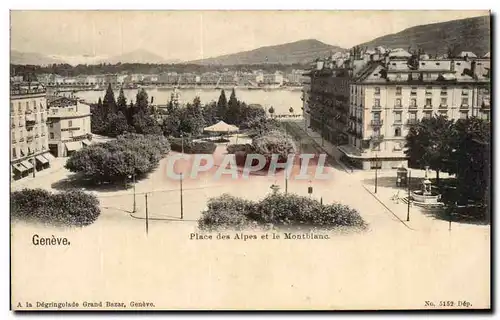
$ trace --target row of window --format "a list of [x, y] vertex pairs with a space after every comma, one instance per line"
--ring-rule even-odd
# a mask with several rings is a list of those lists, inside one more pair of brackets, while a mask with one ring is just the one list
[[[36, 112], [39, 110], [42, 111], [44, 110], [44, 105], [40, 102], [37, 106], [37, 101], [35, 100], [31, 100], [33, 101], [26, 101], [24, 102], [25, 106], [25, 110], [28, 111], [32, 110]], [[23, 104], [21, 101], [19, 102], [17, 102], [17, 109], [18, 113], [20, 113], [24, 110], [22, 108]], [[15, 107], [13, 101], [12, 103], [11, 101], [10, 106], [11, 113], [14, 113], [15, 111]]]
[[[442, 97], [440, 101], [440, 106], [447, 106], [448, 104], [448, 98], [446, 97]], [[462, 97], [461, 101], [461, 105], [464, 106], [468, 106], [469, 102], [469, 98], [467, 97]], [[415, 98], [411, 98], [413, 99], [410, 99], [409, 107], [417, 107], [417, 99]], [[380, 99], [375, 97], [373, 107], [376, 108], [380, 108]], [[402, 107], [402, 100], [401, 98], [397, 98], [396, 100], [395, 98], [395, 107]], [[432, 98], [426, 98], [425, 101], [425, 106], [432, 106]]]
[[17, 148], [13, 147], [12, 150], [12, 159], [22, 158], [31, 154], [37, 153], [43, 151], [47, 149], [48, 148], [44, 145], [42, 144], [40, 147], [38, 144], [33, 148], [27, 147], [23, 147], [19, 148], [19, 157], [18, 155]]
[[[470, 88], [468, 87], [462, 87], [462, 95], [468, 95], [469, 93]], [[432, 94], [433, 87], [428, 85], [425, 89], [425, 93], [428, 94]], [[440, 87], [441, 89], [441, 94], [443, 95], [447, 95], [448, 89], [448, 87]], [[411, 87], [411, 95], [416, 95], [418, 91], [418, 87]], [[379, 95], [381, 91], [381, 87], [374, 87], [374, 93], [375, 95]], [[396, 87], [396, 95], [402, 95], [402, 87]], [[354, 85], [351, 89], [351, 93], [354, 94], [358, 94], [358, 89]], [[484, 94], [489, 94], [489, 89], [485, 88], [482, 88], [481, 91]], [[362, 92], [361, 88], [360, 90], [359, 89], [360, 93]]]

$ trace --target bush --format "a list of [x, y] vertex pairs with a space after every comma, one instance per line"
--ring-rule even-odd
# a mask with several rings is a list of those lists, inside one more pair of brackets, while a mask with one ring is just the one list
[[213, 154], [216, 149], [216, 144], [212, 142], [204, 141], [194, 141], [190, 139], [184, 139], [184, 141], [180, 138], [169, 138], [170, 143], [172, 150], [178, 152], [182, 152], [182, 144], [183, 143], [183, 148], [184, 153], [191, 154]]
[[227, 153], [231, 154], [235, 154], [237, 152], [244, 152], [247, 154], [254, 153], [254, 149], [252, 145], [250, 144], [232, 144], [227, 147]]
[[346, 227], [360, 229], [365, 229], [366, 225], [359, 212], [347, 206], [336, 203], [323, 205], [316, 200], [306, 197], [293, 194], [274, 194], [258, 202], [253, 202], [225, 195], [209, 200], [208, 210], [204, 211], [198, 223], [200, 229], [207, 230], [215, 230], [219, 228], [231, 228], [240, 229], [251, 226], [259, 226], [263, 227], [271, 225], [278, 228], [301, 228], [312, 229], [316, 228], [327, 229], [333, 229]]
[[163, 155], [170, 151], [170, 146], [167, 139], [162, 136], [153, 135], [127, 134], [120, 136], [115, 140], [104, 143], [91, 145], [76, 152], [69, 158], [65, 166], [69, 171], [81, 173], [95, 183], [110, 182], [122, 182], [126, 180], [129, 175], [143, 175], [153, 170], [158, 164]]
[[253, 139], [252, 144], [255, 153], [260, 154], [265, 156], [268, 162], [273, 154], [278, 154], [278, 161], [286, 161], [289, 154], [295, 154], [297, 150], [295, 143], [292, 138], [281, 131], [275, 130], [258, 136]]
[[250, 201], [231, 196], [227, 194], [223, 194], [222, 196], [210, 199], [208, 203], [208, 209], [202, 212], [201, 218], [199, 219], [198, 224], [199, 228], [205, 230], [212, 230], [228, 228], [239, 230], [251, 226], [252, 222], [247, 216], [249, 212], [253, 211], [255, 205]]
[[11, 215], [14, 220], [19, 220], [29, 222], [35, 222], [59, 226], [86, 226], [91, 224], [97, 219], [100, 214], [99, 201], [95, 196], [79, 190], [72, 190], [57, 194], [52, 194], [47, 191], [40, 189], [26, 189], [11, 193]]

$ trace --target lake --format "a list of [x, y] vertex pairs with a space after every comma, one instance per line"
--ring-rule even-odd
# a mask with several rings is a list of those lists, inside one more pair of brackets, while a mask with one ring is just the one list
[[[302, 109], [301, 91], [281, 90], [274, 90], [270, 91], [241, 89], [235, 88], [236, 98], [248, 104], [261, 104], [267, 111], [271, 105], [275, 110], [275, 115], [283, 114], [290, 115], [289, 110], [291, 106], [294, 110], [293, 114], [302, 115]], [[218, 100], [220, 94], [220, 90], [214, 89], [180, 89], [180, 99], [182, 103], [192, 102], [195, 97], [199, 96], [203, 104]], [[173, 89], [162, 89], [153, 88], [146, 89], [149, 99], [154, 96], [154, 104], [165, 105], [169, 102]], [[96, 103], [100, 97], [104, 98], [105, 90], [101, 91], [80, 91], [75, 94], [90, 103]], [[125, 89], [124, 93], [129, 104], [132, 99], [135, 102], [138, 89]], [[228, 101], [232, 90], [225, 90]], [[115, 98], [118, 97], [119, 91], [115, 91]]]

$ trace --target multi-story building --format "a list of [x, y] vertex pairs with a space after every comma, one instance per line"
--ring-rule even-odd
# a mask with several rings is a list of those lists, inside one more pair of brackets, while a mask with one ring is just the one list
[[81, 103], [76, 99], [65, 97], [57, 97], [48, 103], [48, 140], [48, 147], [53, 155], [60, 157], [65, 157], [85, 146], [90, 145], [91, 136], [91, 117], [90, 106], [85, 104]]
[[277, 71], [275, 73], [271, 74], [263, 74], [262, 81], [263, 84], [266, 85], [283, 85], [284, 80], [283, 75], [281, 72]]
[[306, 82], [307, 77], [304, 76], [305, 70], [297, 70], [293, 69], [292, 72], [287, 75], [287, 77], [288, 83], [298, 85], [298, 84], [302, 84], [305, 80]]
[[11, 85], [10, 98], [11, 130], [11, 178], [17, 180], [31, 174], [36, 176], [36, 172], [48, 168], [54, 157], [49, 153], [47, 127], [46, 123], [47, 119], [47, 113], [46, 90], [41, 85], [32, 83], [30, 84], [17, 83]]
[[[402, 49], [386, 50], [377, 49], [363, 52], [357, 48], [348, 55], [317, 62], [316, 67], [307, 74], [312, 78], [310, 88], [304, 85], [304, 114], [307, 125], [332, 143], [337, 143], [339, 149], [351, 164], [362, 169], [379, 168], [393, 168], [407, 165], [407, 159], [404, 153], [405, 139], [410, 127], [423, 118], [435, 115], [442, 115], [454, 120], [474, 116], [490, 120], [490, 60], [486, 58], [476, 58], [475, 54], [467, 53], [454, 59], [431, 59], [425, 54], [410, 53]], [[347, 122], [342, 114], [347, 111]], [[342, 102], [347, 102], [347, 108]]]
[[349, 70], [342, 68], [335, 68], [332, 66], [328, 68], [323, 68], [320, 63], [316, 69], [307, 74], [311, 77], [307, 101], [308, 127], [320, 133], [322, 138], [336, 145], [347, 143], [347, 130], [349, 110], [349, 98], [350, 94], [349, 90], [350, 78]]

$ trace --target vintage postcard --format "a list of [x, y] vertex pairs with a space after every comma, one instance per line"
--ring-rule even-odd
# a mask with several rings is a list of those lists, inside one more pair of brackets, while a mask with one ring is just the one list
[[15, 11], [11, 14], [10, 83], [10, 128], [11, 310], [393, 310], [491, 309], [491, 102], [490, 11]]

